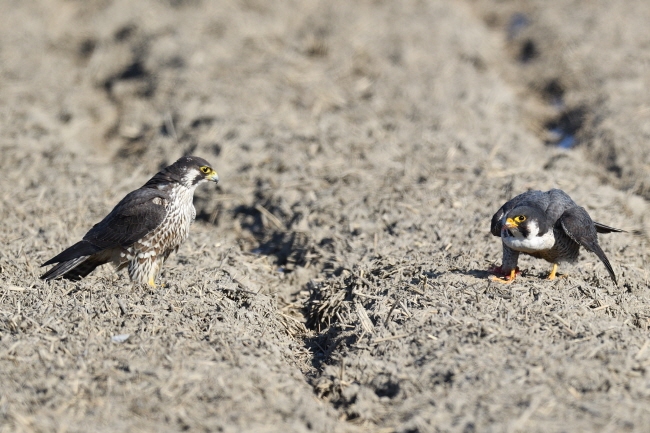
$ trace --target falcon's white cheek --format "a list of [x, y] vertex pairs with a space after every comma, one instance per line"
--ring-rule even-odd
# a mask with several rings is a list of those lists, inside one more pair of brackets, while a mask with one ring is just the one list
[[528, 237], [524, 237], [522, 233], [517, 230], [511, 230], [514, 236], [510, 237], [501, 237], [505, 245], [514, 250], [524, 252], [532, 252], [551, 249], [555, 243], [554, 235], [552, 230], [547, 231], [544, 235], [539, 236], [539, 226], [535, 221], [531, 221], [528, 225], [529, 231]]
[[199, 183], [200, 183], [199, 179], [202, 178], [201, 174], [196, 170], [187, 170], [183, 175], [181, 179], [181, 184], [187, 188], [194, 190]]

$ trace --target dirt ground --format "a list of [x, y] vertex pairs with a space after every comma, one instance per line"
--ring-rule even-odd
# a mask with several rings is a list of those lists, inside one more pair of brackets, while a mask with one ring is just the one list
[[[650, 292], [648, 288], [650, 169], [650, 4], [646, 0], [581, 2], [573, 0], [310, 1], [104, 0], [0, 1], [0, 388], [0, 432], [172, 431], [249, 432], [643, 432], [650, 426]], [[156, 290], [131, 286], [127, 276], [105, 266], [78, 283], [40, 281], [40, 264], [76, 241], [129, 192], [184, 153], [206, 157], [220, 173], [220, 184], [201, 187], [196, 194], [197, 220], [185, 245], [167, 262]], [[489, 233], [490, 217], [507, 199], [527, 189], [563, 188], [599, 222], [629, 231], [599, 237], [620, 282], [615, 287], [599, 259], [584, 250], [577, 264], [560, 266], [561, 279], [546, 281], [549, 263], [523, 256], [521, 276], [510, 286], [491, 282], [487, 269], [501, 261], [501, 242]]]

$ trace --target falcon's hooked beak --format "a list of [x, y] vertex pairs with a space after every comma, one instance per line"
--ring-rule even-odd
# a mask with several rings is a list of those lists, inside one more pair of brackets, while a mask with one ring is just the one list
[[219, 177], [216, 171], [213, 170], [206, 178], [208, 180], [218, 183], [219, 179]]
[[512, 231], [518, 232], [519, 230], [518, 223], [516, 222], [511, 218], [507, 218], [507, 219], [501, 230], [501, 236], [504, 237], [511, 237], [515, 236]]

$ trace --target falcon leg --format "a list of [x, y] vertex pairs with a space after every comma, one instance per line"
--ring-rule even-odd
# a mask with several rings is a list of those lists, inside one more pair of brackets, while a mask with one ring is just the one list
[[558, 266], [556, 262], [555, 264], [554, 262], [553, 267], [548, 277], [548, 280], [553, 280], [556, 278], [556, 274]]
[[520, 274], [519, 268], [517, 267], [519, 252], [511, 249], [504, 244], [502, 244], [503, 248], [503, 254], [502, 265], [498, 267], [494, 267], [488, 270], [497, 276], [490, 278], [494, 281], [507, 284], [512, 283], [519, 272]]
[[149, 270], [148, 279], [148, 285], [152, 288], [156, 288], [155, 278], [159, 275], [160, 271], [162, 268], [165, 258], [159, 256], [154, 258], [154, 260]]
[[135, 284], [146, 284], [152, 288], [156, 288], [155, 279], [159, 267], [154, 256], [154, 260], [144, 260], [141, 263], [137, 257], [129, 262], [128, 272], [131, 279]]

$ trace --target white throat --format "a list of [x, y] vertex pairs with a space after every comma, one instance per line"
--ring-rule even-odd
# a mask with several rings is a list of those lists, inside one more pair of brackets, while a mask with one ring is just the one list
[[539, 236], [539, 226], [535, 221], [531, 221], [528, 226], [529, 230], [528, 237], [524, 237], [522, 233], [516, 229], [503, 229], [501, 233], [502, 240], [505, 245], [514, 250], [524, 252], [533, 252], [551, 249], [555, 243], [553, 230], [549, 230], [543, 235]]

